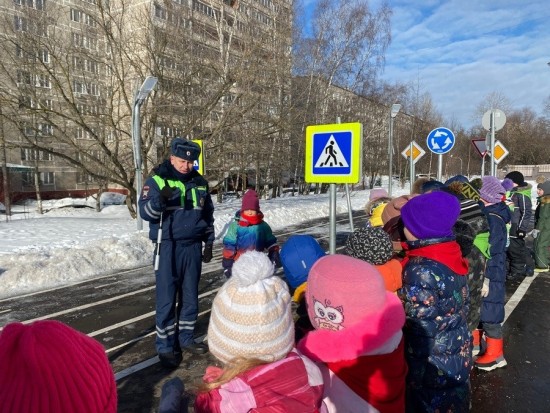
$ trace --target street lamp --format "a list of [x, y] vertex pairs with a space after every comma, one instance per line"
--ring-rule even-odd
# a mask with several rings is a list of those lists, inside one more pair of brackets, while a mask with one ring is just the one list
[[462, 175], [463, 167], [462, 169], [463, 163], [463, 162], [461, 158], [462, 157], [455, 156], [451, 154], [450, 156], [451, 158], [455, 158], [460, 160], [460, 175]]
[[156, 84], [158, 80], [156, 77], [148, 76], [139, 89], [135, 92], [134, 99], [134, 104], [132, 114], [132, 139], [134, 147], [135, 174], [136, 178], [136, 204], [137, 226], [138, 231], [143, 229], [143, 224], [139, 212], [139, 208], [138, 204], [140, 191], [142, 186], [142, 169], [141, 146], [140, 108]]
[[393, 172], [392, 174], [393, 164], [393, 123], [394, 119], [400, 110], [401, 108], [401, 104], [392, 104], [390, 112], [389, 127], [388, 151], [389, 159], [389, 173], [388, 194], [391, 198], [392, 194], [392, 180]]

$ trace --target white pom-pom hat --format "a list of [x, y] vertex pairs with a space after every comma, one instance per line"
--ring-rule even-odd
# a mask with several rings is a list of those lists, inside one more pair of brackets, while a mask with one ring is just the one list
[[290, 304], [291, 300], [287, 285], [281, 278], [273, 275], [275, 268], [265, 253], [250, 251], [241, 255], [233, 265], [232, 276], [220, 289], [213, 301], [208, 331], [208, 344], [210, 352], [224, 364], [238, 357], [256, 358], [269, 362], [284, 358], [294, 348], [294, 327]]

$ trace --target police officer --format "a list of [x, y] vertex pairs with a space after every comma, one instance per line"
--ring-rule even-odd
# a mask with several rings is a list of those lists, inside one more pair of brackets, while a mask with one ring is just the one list
[[[208, 182], [192, 166], [200, 154], [200, 147], [196, 143], [180, 138], [176, 138], [172, 141], [170, 158], [154, 169], [153, 175], [146, 180], [139, 202], [140, 215], [144, 220], [149, 221], [149, 237], [155, 244], [156, 308], [156, 350], [162, 364], [167, 367], [177, 367], [182, 359], [182, 351], [194, 354], [203, 354], [208, 351], [204, 343], [195, 343], [193, 335], [198, 313], [198, 287], [202, 262], [209, 262], [212, 258], [212, 247], [214, 239], [214, 206], [208, 191]], [[203, 241], [205, 246], [202, 252]]]

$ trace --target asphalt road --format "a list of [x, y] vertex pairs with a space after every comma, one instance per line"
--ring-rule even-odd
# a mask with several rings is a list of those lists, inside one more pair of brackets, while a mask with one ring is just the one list
[[[160, 367], [154, 349], [154, 278], [152, 268], [148, 266], [129, 270], [52, 290], [0, 300], [0, 326], [15, 320], [29, 322], [39, 319], [58, 319], [99, 340], [105, 347], [117, 379], [119, 399], [119, 412], [147, 413], [156, 412], [163, 382], [175, 376], [180, 377], [190, 391], [200, 380], [207, 365], [215, 362], [210, 355], [198, 356], [186, 356], [178, 369], [170, 371]], [[472, 412], [550, 412], [550, 384], [548, 377], [550, 371], [548, 322], [550, 318], [547, 311], [550, 294], [550, 274], [542, 273], [507, 286], [507, 319], [504, 325], [505, 351], [508, 367], [490, 372], [473, 371], [472, 376]], [[196, 331], [198, 339], [205, 338], [211, 303], [224, 278], [221, 269], [221, 251], [217, 249], [212, 262], [204, 265], [200, 286], [200, 313]], [[288, 228], [276, 234], [281, 245], [292, 233], [307, 233], [317, 237], [324, 248], [328, 250], [328, 224], [326, 219], [319, 219]], [[347, 213], [338, 217], [336, 248], [342, 247], [350, 231]], [[361, 226], [365, 220], [361, 213], [354, 213], [355, 227]]]

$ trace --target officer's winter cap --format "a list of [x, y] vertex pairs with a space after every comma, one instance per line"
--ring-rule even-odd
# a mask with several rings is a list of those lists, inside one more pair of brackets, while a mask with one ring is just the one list
[[497, 203], [503, 200], [503, 198], [506, 192], [505, 188], [502, 185], [498, 178], [491, 176], [484, 176], [482, 179], [482, 186], [479, 192], [482, 199], [490, 203]]
[[369, 227], [365, 228], [360, 228], [356, 230], [350, 235], [346, 241], [345, 254], [357, 258], [375, 265], [380, 265], [385, 263], [390, 260], [393, 255], [393, 247], [389, 236], [382, 228], [376, 227]]
[[454, 234], [452, 229], [460, 213], [460, 204], [457, 197], [441, 190], [429, 193], [420, 195], [411, 199], [405, 204], [401, 210], [401, 216], [404, 225], [417, 239], [423, 239], [449, 237]]
[[194, 161], [198, 160], [201, 150], [200, 146], [196, 143], [182, 138], [175, 138], [172, 142], [171, 147], [171, 151], [172, 155], [185, 160], [190, 161]]
[[13, 413], [115, 413], [117, 409], [117, 389], [114, 375], [104, 350], [100, 343], [60, 322], [51, 320], [42, 320], [26, 325], [19, 323], [8, 324], [0, 334], [0, 413]]
[[274, 275], [274, 267], [266, 254], [255, 251], [250, 251], [241, 255], [235, 262], [232, 268], [232, 276], [220, 289], [213, 301], [208, 331], [208, 344], [210, 352], [223, 363], [227, 363], [236, 358], [256, 358], [269, 362], [284, 358], [293, 349], [295, 332], [290, 303], [291, 299], [286, 283], [279, 277]]

